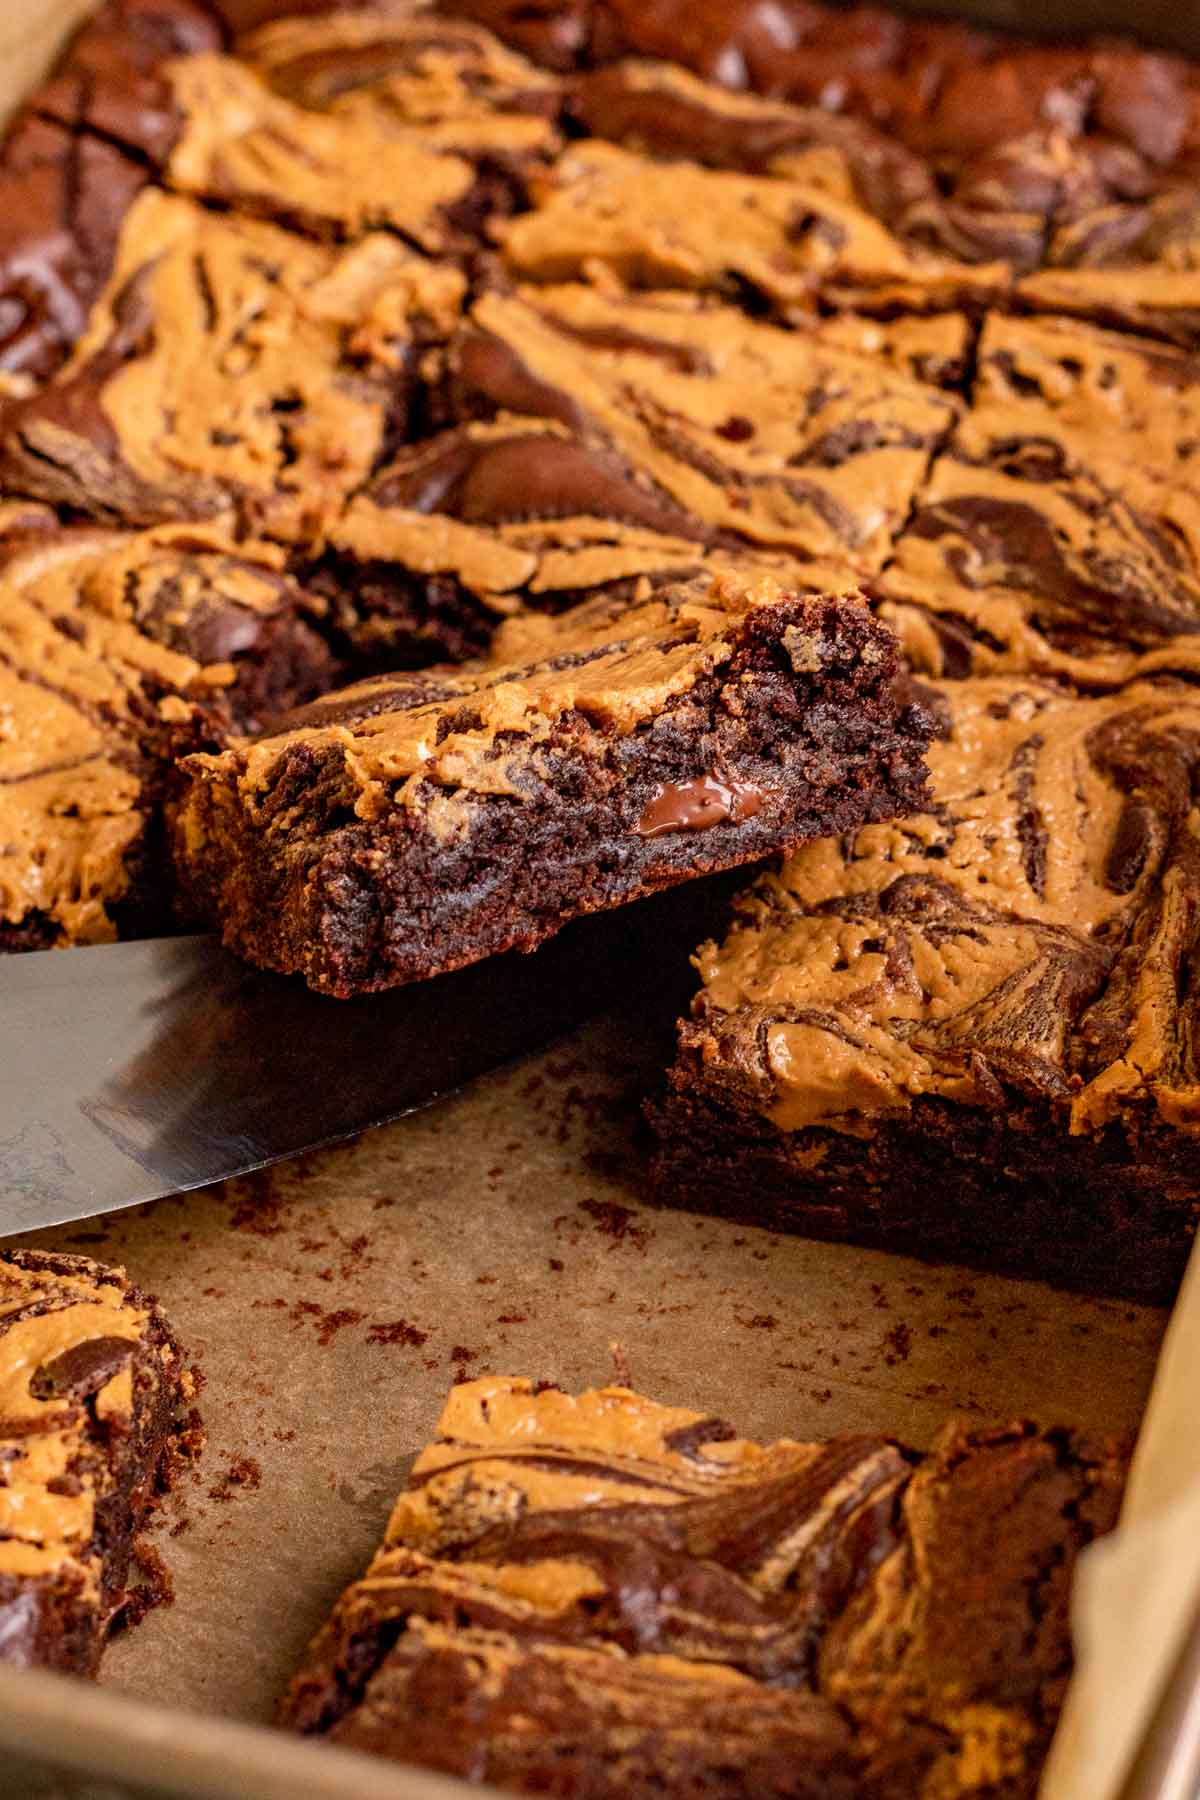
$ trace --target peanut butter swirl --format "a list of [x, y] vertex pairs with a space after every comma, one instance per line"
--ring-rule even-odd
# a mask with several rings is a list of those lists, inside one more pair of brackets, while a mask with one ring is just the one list
[[403, 416], [407, 351], [416, 324], [453, 313], [463, 286], [458, 272], [428, 263], [390, 236], [369, 233], [344, 250], [325, 247], [266, 223], [212, 211], [187, 200], [150, 189], [128, 213], [112, 277], [66, 370], [45, 389], [0, 417], [0, 474], [14, 488], [107, 520], [138, 523], [232, 514], [261, 534], [316, 542], [376, 461], [387, 429]]
[[[293, 615], [297, 590], [279, 572], [277, 555], [268, 547], [233, 547], [211, 526], [161, 527], [138, 534], [63, 528], [18, 507], [11, 510], [12, 535], [0, 544], [0, 931], [9, 926], [17, 941], [94, 943], [116, 935], [114, 909], [137, 900], [145, 831], [156, 807], [157, 767], [174, 750], [255, 718], [254, 685], [269, 693], [273, 657], [309, 657], [316, 681], [328, 680], [329, 658], [313, 633]], [[243, 657], [253, 662], [248, 687]]]
[[1192, 671], [1200, 654], [1200, 482], [1196, 460], [1198, 383], [1194, 361], [1163, 346], [1057, 320], [1029, 320], [989, 319], [981, 336], [976, 394], [934, 466], [883, 582], [883, 616], [896, 627], [912, 664], [929, 673], [952, 675], [1012, 670], [1059, 676], [1082, 688], [1104, 688], [1159, 670]]
[[1192, 787], [1200, 740], [1200, 709], [1190, 685], [1139, 682], [1102, 699], [1070, 697], [1047, 685], [997, 677], [939, 685], [947, 728], [929, 752], [934, 806], [924, 814], [804, 848], [744, 897], [726, 941], [705, 946], [698, 960], [703, 986], [685, 1043], [709, 1042], [714, 1069], [726, 1058], [731, 1081], [781, 1132], [869, 1135], [930, 1100], [957, 1110], [1039, 1104], [1075, 1136], [1146, 1121], [1193, 1133], [1200, 1122], [1200, 1092], [1185, 971], [1195, 954], [1198, 819]]
[[[841, 586], [882, 567], [913, 504], [931, 457], [953, 427], [955, 402], [856, 349], [877, 347], [863, 320], [851, 332], [786, 331], [684, 294], [618, 298], [580, 284], [482, 295], [448, 348], [448, 406], [462, 421], [397, 453], [331, 529], [330, 543], [362, 564], [375, 558], [426, 576], [447, 574], [495, 610], [510, 610], [514, 594], [544, 603], [613, 582], [678, 575], [728, 550], [839, 570]], [[898, 362], [920, 356], [921, 335], [893, 353]]]
[[[755, 1445], [719, 1420], [612, 1387], [575, 1396], [498, 1376], [457, 1387], [392, 1514], [382, 1547], [315, 1640], [283, 1706], [284, 1723], [340, 1742], [523, 1791], [543, 1792], [547, 1770], [566, 1762], [597, 1797], [679, 1791], [772, 1793], [810, 1800], [878, 1791], [917, 1798], [1030, 1794], [1058, 1702], [1065, 1632], [1056, 1624], [1025, 1664], [996, 1681], [995, 1646], [1030, 1613], [1023, 1569], [1049, 1552], [1053, 1586], [1066, 1581], [1078, 1547], [1112, 1521], [1122, 1469], [1115, 1447], [1056, 1439], [1019, 1425], [984, 1433], [951, 1427], [925, 1460], [877, 1437]], [[949, 1654], [948, 1625], [986, 1517], [988, 1577], [971, 1647]]]
[[524, 278], [562, 282], [591, 269], [605, 269], [632, 287], [719, 291], [740, 280], [786, 319], [811, 310], [818, 294], [833, 304], [849, 308], [936, 311], [964, 303], [982, 304], [1003, 298], [1009, 285], [1009, 268], [1001, 262], [967, 264], [904, 244], [857, 202], [843, 162], [806, 159], [800, 177], [748, 175], [681, 162], [655, 163], [615, 145], [591, 141], [567, 147], [537, 193], [539, 205], [503, 228], [504, 255], [510, 266]]
[[0, 1576], [50, 1576], [70, 1564], [88, 1591], [98, 1596], [102, 1554], [93, 1537], [97, 1501], [105, 1497], [105, 1468], [93, 1441], [96, 1432], [129, 1430], [133, 1411], [132, 1358], [148, 1324], [149, 1312], [130, 1304], [123, 1271], [69, 1274], [0, 1261], [0, 1442], [4, 1466], [0, 1483]]
[[363, 120], [394, 135], [417, 127], [421, 148], [464, 155], [501, 157], [519, 165], [532, 155], [546, 155], [558, 146], [555, 122], [562, 105], [562, 84], [480, 27], [417, 7], [378, 13], [337, 13], [275, 20], [239, 43], [239, 56], [277, 93], [295, 105], [351, 122]]

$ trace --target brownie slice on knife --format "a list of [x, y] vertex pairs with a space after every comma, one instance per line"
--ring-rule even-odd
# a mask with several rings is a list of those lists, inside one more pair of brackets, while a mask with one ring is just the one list
[[1068, 1594], [1078, 1552], [1115, 1522], [1126, 1462], [1119, 1445], [1059, 1429], [951, 1424], [923, 1457], [879, 1436], [762, 1445], [738, 1439], [723, 1421], [613, 1387], [575, 1396], [517, 1379], [489, 1378], [456, 1387], [393, 1512], [382, 1548], [313, 1642], [283, 1704], [282, 1723], [331, 1741], [521, 1792], [635, 1800], [668, 1794], [728, 1800], [1032, 1800], [1071, 1668]]
[[852, 591], [832, 595], [788, 589], [771, 575], [725, 573], [667, 590], [637, 606], [585, 608], [555, 620], [513, 621], [523, 634], [518, 659], [474, 668], [378, 678], [324, 699], [259, 740], [183, 763], [187, 786], [175, 822], [176, 859], [185, 896], [251, 961], [304, 976], [313, 988], [343, 996], [428, 976], [513, 946], [531, 949], [576, 914], [612, 907], [686, 878], [730, 866], [911, 806], [922, 792], [929, 717], [898, 683], [894, 641]]
[[83, 1675], [94, 1673], [112, 1620], [125, 1601], [133, 1540], [154, 1499], [156, 1481], [181, 1425], [181, 1408], [193, 1389], [175, 1339], [155, 1303], [129, 1283], [124, 1271], [66, 1254], [8, 1250], [0, 1257], [0, 1663], [44, 1666]]

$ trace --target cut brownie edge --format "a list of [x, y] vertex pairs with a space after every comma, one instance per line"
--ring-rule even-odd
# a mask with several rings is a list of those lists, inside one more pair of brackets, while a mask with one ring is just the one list
[[122, 1271], [66, 1254], [13, 1250], [0, 1253], [0, 1384], [3, 1406], [0, 1435], [7, 1470], [0, 1519], [0, 1662], [94, 1675], [109, 1630], [125, 1604], [134, 1540], [156, 1500], [157, 1488], [182, 1431], [182, 1408], [192, 1391], [176, 1339], [154, 1301], [130, 1283]]
[[926, 1099], [916, 1103], [911, 1121], [893, 1125], [876, 1141], [815, 1131], [796, 1140], [747, 1106], [712, 1099], [709, 1068], [698, 1081], [702, 1044], [685, 1030], [670, 1092], [648, 1101], [645, 1112], [659, 1139], [650, 1197], [756, 1227], [883, 1250], [937, 1263], [950, 1262], [1160, 1306], [1171, 1304], [1184, 1271], [1199, 1212], [1194, 1151], [1179, 1135], [1152, 1123], [1133, 1141], [1116, 1126], [1094, 1137], [1049, 1136], [1037, 1108], [1012, 1108], [1002, 1120]]
[[[716, 669], [701, 667], [682, 692], [653, 704], [632, 725], [591, 714], [585, 693], [528, 740], [525, 725], [484, 737], [485, 758], [458, 788], [438, 784], [455, 771], [456, 743], [468, 757], [477, 749], [483, 722], [468, 691], [440, 703], [428, 726], [432, 744], [451, 744], [438, 780], [418, 771], [407, 786], [416, 807], [385, 801], [378, 819], [363, 818], [355, 781], [372, 726], [388, 722], [369, 683], [370, 722], [279, 733], [273, 758], [271, 742], [184, 765], [192, 784], [182, 804], [176, 838], [183, 888], [198, 909], [221, 924], [227, 943], [252, 960], [304, 976], [313, 987], [341, 996], [416, 979], [513, 947], [533, 949], [572, 916], [616, 906], [676, 882], [754, 860], [800, 841], [903, 810], [922, 791], [929, 716], [896, 687], [893, 643], [858, 602], [795, 598], [750, 610], [730, 632], [732, 652]], [[524, 670], [505, 672], [483, 691], [494, 718], [545, 683], [611, 672], [614, 694], [641, 702], [637, 657], [657, 654], [634, 639]], [[336, 719], [333, 697], [313, 712]]]

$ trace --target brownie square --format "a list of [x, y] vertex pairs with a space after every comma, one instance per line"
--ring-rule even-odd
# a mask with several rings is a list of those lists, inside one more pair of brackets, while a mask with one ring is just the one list
[[1037, 680], [998, 675], [936, 685], [943, 723], [930, 752], [931, 804], [908, 819], [803, 848], [741, 896], [725, 939], [699, 951], [700, 989], [681, 1031], [668, 1093], [650, 1109], [662, 1139], [657, 1168], [667, 1189], [729, 1217], [931, 1257], [1009, 1269], [1158, 1302], [1169, 1300], [1186, 1261], [1197, 1218], [1197, 1101], [1192, 992], [1198, 937], [1194, 782], [1200, 748], [1200, 701], [1189, 683], [1143, 681], [1100, 697], [1077, 697]]
[[344, 250], [316, 244], [264, 222], [228, 215], [152, 188], [141, 195], [125, 219], [116, 266], [69, 366], [37, 394], [0, 406], [0, 481], [9, 491], [31, 495], [105, 521], [134, 524], [232, 514], [242, 532], [313, 540], [369, 473], [390, 432], [402, 428], [419, 325], [456, 308], [463, 280], [456, 270], [429, 263], [390, 237], [374, 233]]
[[514, 946], [530, 950], [577, 914], [613, 907], [686, 878], [749, 861], [794, 842], [901, 809], [922, 791], [928, 719], [896, 683], [894, 643], [856, 596], [808, 594], [732, 573], [671, 589], [639, 605], [542, 621], [535, 660], [375, 680], [326, 698], [257, 741], [183, 764], [188, 785], [175, 820], [176, 859], [185, 898], [248, 960], [303, 976], [315, 989], [342, 996], [421, 978]]
[[1111, 686], [1155, 670], [1193, 670], [1200, 650], [1200, 482], [1196, 470], [1197, 379], [1192, 359], [1165, 347], [1056, 320], [1030, 321], [989, 318], [981, 336], [973, 401], [935, 465], [880, 587], [882, 616], [897, 628], [912, 665], [924, 672], [955, 676], [1007, 670], [1052, 674], [1085, 689]]
[[0, 1253], [0, 1452], [5, 1477], [0, 1485], [0, 1661], [17, 1666], [41, 1666], [79, 1675], [94, 1675], [109, 1629], [125, 1603], [133, 1545], [182, 1424], [181, 1409], [193, 1390], [175, 1338], [154, 1301], [134, 1287], [123, 1272], [75, 1255], [10, 1250]]
[[798, 579], [848, 582], [881, 569], [914, 502], [931, 456], [953, 427], [955, 402], [910, 377], [905, 363], [942, 376], [965, 347], [965, 322], [953, 318], [879, 324], [849, 317], [796, 333], [744, 317], [739, 310], [686, 295], [623, 296], [571, 285], [483, 292], [450, 342], [431, 408], [444, 428], [399, 449], [329, 527], [327, 551], [306, 569], [306, 580], [329, 597], [334, 620], [359, 654], [410, 661], [436, 653], [457, 658], [483, 650], [497, 621], [524, 603], [559, 611], [598, 589], [681, 578], [728, 549], [805, 565]]
[[319, 692], [335, 678], [327, 647], [303, 615], [317, 608], [278, 569], [278, 557], [253, 545], [230, 547], [209, 527], [164, 528], [137, 534], [61, 528], [51, 515], [12, 502], [4, 511], [8, 534], [0, 543], [0, 711], [8, 727], [0, 738], [0, 949], [37, 948], [56, 943], [97, 941], [167, 923], [166, 879], [156, 821], [170, 766], [179, 750], [213, 744]]
[[520, 1792], [619, 1795], [777, 1796], [779, 1800], [912, 1800], [931, 1795], [1032, 1800], [1071, 1667], [1067, 1595], [1078, 1551], [1114, 1524], [1126, 1463], [1119, 1445], [1021, 1423], [987, 1429], [952, 1423], [924, 1457], [876, 1437], [754, 1445], [719, 1420], [613, 1388], [577, 1395], [498, 1376], [457, 1386], [392, 1515], [382, 1547], [313, 1642], [280, 1710], [283, 1724], [334, 1742]]

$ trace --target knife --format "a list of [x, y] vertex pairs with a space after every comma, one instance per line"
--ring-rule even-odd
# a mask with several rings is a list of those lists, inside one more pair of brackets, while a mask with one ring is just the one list
[[721, 881], [696, 882], [613, 912], [573, 922], [531, 956], [511, 952], [419, 984], [341, 1002], [313, 994], [297, 980], [249, 969], [208, 936], [178, 937], [0, 957], [0, 1236], [39, 1229], [195, 1188], [343, 1138], [428, 1104], [479, 1075], [539, 1047], [627, 993], [677, 1009], [685, 992], [687, 952], [711, 928]]

